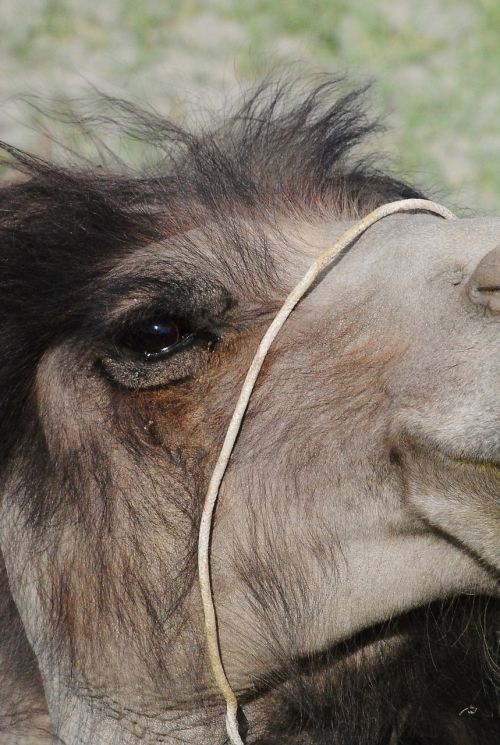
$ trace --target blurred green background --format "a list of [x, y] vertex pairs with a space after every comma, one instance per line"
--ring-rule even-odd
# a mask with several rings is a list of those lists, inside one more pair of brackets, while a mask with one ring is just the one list
[[479, 213], [500, 211], [500, 0], [261, 0], [0, 0], [0, 99], [0, 137], [20, 146], [40, 149], [46, 147], [34, 129], [41, 127], [35, 110], [17, 105], [13, 99], [20, 94], [37, 94], [45, 104], [50, 96], [73, 97], [89, 92], [90, 83], [108, 92], [151, 104], [170, 117], [184, 118], [197, 107], [216, 109], [235, 96], [238, 90], [276, 69], [299, 74], [301, 70], [347, 73], [354, 85], [374, 80], [372, 99], [374, 112], [383, 116], [388, 129], [376, 146], [390, 155], [398, 173], [430, 187], [432, 193], [453, 206], [468, 207]]

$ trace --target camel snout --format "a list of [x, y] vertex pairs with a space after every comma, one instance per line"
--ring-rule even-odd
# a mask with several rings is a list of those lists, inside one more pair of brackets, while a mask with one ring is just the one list
[[468, 283], [467, 288], [469, 299], [475, 304], [484, 306], [494, 313], [500, 313], [500, 245], [494, 249], [487, 253], [479, 263]]

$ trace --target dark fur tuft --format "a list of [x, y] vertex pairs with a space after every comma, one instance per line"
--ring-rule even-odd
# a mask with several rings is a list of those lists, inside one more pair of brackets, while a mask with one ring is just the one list
[[[142, 664], [137, 680], [149, 680], [164, 712], [177, 670], [178, 639], [190, 640], [184, 673], [197, 681], [194, 691], [206, 700], [202, 644], [184, 613], [195, 572], [197, 528], [212, 453], [204, 440], [207, 427], [214, 442], [222, 439], [226, 414], [214, 397], [204, 395], [212, 408], [191, 418], [189, 393], [162, 391], [155, 401], [115, 385], [109, 410], [93, 399], [90, 383], [80, 409], [71, 396], [61, 416], [57, 405], [64, 400], [64, 384], [51, 392], [53, 450], [43, 424], [43, 397], [35, 392], [34, 379], [45, 351], [75, 335], [84, 350], [88, 328], [114, 304], [115, 295], [137, 289], [142, 271], [108, 281], [113, 269], [137, 249], [207, 223], [228, 266], [235, 255], [245, 264], [244, 282], [269, 285], [273, 276], [264, 259], [266, 240], [258, 241], [258, 226], [271, 227], [290, 214], [308, 220], [356, 218], [387, 201], [423, 195], [375, 167], [373, 158], [357, 157], [355, 148], [378, 128], [364, 113], [362, 91], [339, 96], [338, 82], [327, 81], [304, 93], [287, 84], [261, 86], [238, 111], [218, 125], [193, 132], [121, 101], [104, 100], [111, 114], [99, 113], [97, 124], [117, 122], [131, 136], [157, 148], [158, 165], [135, 173], [112, 158], [112, 169], [81, 163], [65, 167], [2, 145], [23, 178], [0, 188], [0, 302], [2, 361], [0, 368], [0, 467], [18, 437], [26, 441], [25, 462], [13, 464], [10, 486], [27, 517], [21, 536], [31, 540], [29, 566], [47, 614], [46, 647], [74, 667], [72, 685], [84, 685], [93, 709], [137, 726], [139, 714], [116, 692], [116, 702], [100, 691], [99, 674], [116, 660], [121, 674], [121, 651], [125, 649], [131, 664]], [[485, 598], [460, 597], [415, 610], [307, 658], [291, 659], [285, 649], [281, 667], [257, 684], [244, 703], [250, 719], [249, 740], [254, 745], [452, 745], [491, 745], [498, 740], [498, 709], [494, 678], [498, 656], [493, 632], [498, 626], [498, 601]], [[0, 683], [5, 682], [7, 719], [0, 706], [0, 733], [22, 723], [33, 709], [50, 736], [41, 680], [8, 587], [6, 572], [0, 559], [0, 618], [6, 630], [0, 649]], [[241, 552], [240, 578], [273, 640], [273, 618], [287, 619], [292, 630], [308, 621], [300, 616], [311, 589], [300, 569], [270, 538], [268, 551]], [[333, 532], [323, 544], [310, 548], [333, 567], [338, 546]], [[233, 380], [214, 378], [229, 398], [241, 383], [236, 372]], [[201, 282], [199, 294], [223, 305], [232, 299], [206, 290]], [[181, 432], [185, 423], [185, 437], [169, 439], [169, 421]], [[61, 359], [59, 384], [72, 376]], [[373, 389], [363, 383], [361, 363], [357, 369], [364, 391], [374, 400]], [[68, 441], [74, 419], [79, 437]], [[292, 553], [302, 562], [301, 549], [294, 544]], [[83, 116], [79, 122], [85, 131], [91, 123]], [[15, 701], [16, 686], [27, 695]], [[50, 365], [43, 380], [50, 389]], [[251, 222], [253, 233], [245, 233], [245, 220]], [[180, 740], [187, 735], [180, 719]]]
[[2, 365], [0, 371], [0, 410], [2, 457], [6, 457], [13, 437], [19, 429], [20, 405], [28, 399], [34, 369], [44, 350], [78, 325], [82, 305], [98, 277], [124, 252], [209, 220], [224, 225], [236, 214], [251, 214], [254, 219], [274, 219], [278, 214], [298, 213], [357, 216], [382, 203], [397, 198], [420, 196], [413, 188], [378, 171], [370, 160], [353, 160], [352, 149], [378, 128], [364, 113], [362, 91], [339, 96], [337, 81], [326, 81], [300, 97], [293, 84], [262, 85], [239, 110], [217, 127], [195, 134], [162, 118], [119, 101], [106, 100], [117, 123], [122, 122], [127, 133], [160, 149], [160, 164], [146, 172], [106, 172], [98, 166], [62, 167], [4, 144], [2, 148], [25, 178], [22, 182], [6, 183], [0, 190], [0, 316], [2, 320]]

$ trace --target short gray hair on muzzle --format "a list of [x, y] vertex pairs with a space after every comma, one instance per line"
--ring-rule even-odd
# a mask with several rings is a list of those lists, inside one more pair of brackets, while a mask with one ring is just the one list
[[405, 199], [382, 205], [357, 222], [347, 230], [315, 260], [301, 280], [289, 294], [262, 339], [248, 371], [225, 437], [224, 442], [212, 474], [204, 504], [199, 531], [198, 552], [198, 571], [203, 607], [207, 648], [214, 678], [227, 704], [226, 729], [231, 745], [243, 745], [237, 721], [238, 701], [225, 673], [221, 655], [210, 570], [210, 541], [214, 511], [221, 483], [228, 465], [256, 381], [266, 356], [274, 340], [290, 314], [308, 290], [326, 268], [336, 259], [340, 260], [359, 237], [375, 223], [392, 214], [404, 212], [425, 212], [438, 215], [445, 219], [456, 219], [455, 215], [439, 204], [423, 199]]

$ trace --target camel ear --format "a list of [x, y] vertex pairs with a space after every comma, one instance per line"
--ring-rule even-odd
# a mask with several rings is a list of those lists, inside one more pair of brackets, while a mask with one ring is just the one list
[[500, 245], [487, 254], [479, 263], [467, 285], [468, 296], [473, 303], [485, 306], [492, 312], [500, 313]]

